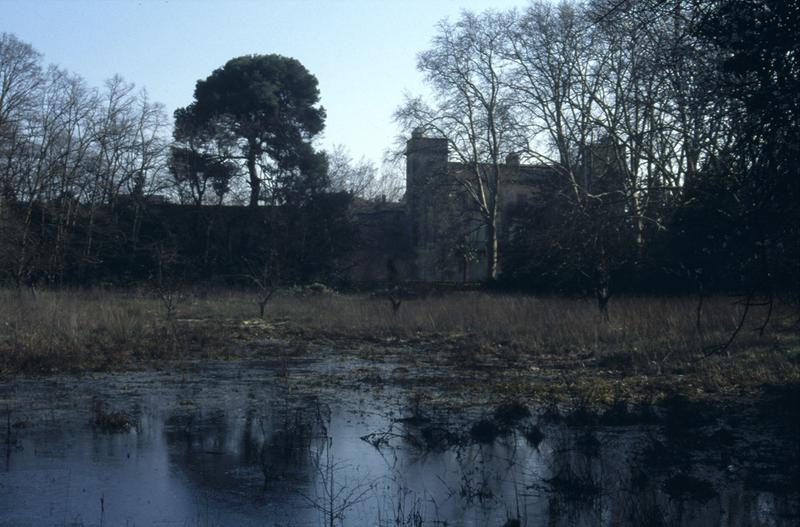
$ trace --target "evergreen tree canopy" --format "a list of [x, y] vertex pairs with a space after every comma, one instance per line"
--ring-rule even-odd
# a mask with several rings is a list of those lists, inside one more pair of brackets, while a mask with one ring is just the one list
[[[288, 174], [319, 179], [319, 170], [324, 173], [325, 167], [309, 143], [324, 127], [325, 111], [319, 104], [319, 92], [316, 78], [297, 60], [274, 54], [244, 56], [232, 59], [205, 79], [197, 82], [193, 102], [188, 108], [176, 110], [176, 137], [185, 132], [184, 128], [196, 129], [199, 124], [207, 130], [215, 130], [217, 135], [233, 136], [237, 141], [235, 157], [245, 161], [249, 178], [251, 206], [256, 206], [261, 198], [262, 185], [267, 182], [272, 190], [286, 182]], [[275, 198], [276, 192], [269, 197]]]

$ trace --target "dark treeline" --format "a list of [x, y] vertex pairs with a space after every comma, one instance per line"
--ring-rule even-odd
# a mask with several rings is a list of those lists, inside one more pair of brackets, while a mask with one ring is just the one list
[[[795, 0], [597, 0], [533, 3], [521, 10], [464, 13], [458, 21], [441, 23], [431, 48], [418, 56], [418, 67], [432, 88], [432, 98], [408, 98], [396, 116], [407, 131], [419, 128], [446, 139], [455, 160], [475, 169], [463, 183], [485, 223], [490, 278], [499, 269], [506, 284], [552, 290], [727, 291], [770, 296], [800, 291], [800, 207], [800, 156], [800, 3]], [[553, 167], [558, 177], [546, 199], [520, 204], [501, 204], [496, 197], [503, 193], [502, 163], [511, 155]], [[497, 218], [512, 216], [513, 226], [505, 244], [496, 234]]]
[[[344, 193], [319, 194], [299, 207], [260, 207], [254, 209], [237, 205], [193, 207], [179, 204], [146, 202], [141, 206], [125, 201], [114, 207], [100, 206], [94, 210], [81, 206], [76, 207], [72, 224], [66, 233], [59, 233], [61, 211], [51, 204], [35, 204], [32, 208], [27, 256], [24, 262], [18, 261], [19, 253], [5, 251], [3, 264], [8, 273], [19, 268], [25, 273], [16, 285], [145, 285], [174, 288], [199, 283], [217, 285], [252, 285], [254, 280], [268, 280], [270, 286], [282, 283], [308, 283], [316, 281], [343, 280], [337, 261], [352, 248], [354, 234], [348, 215], [350, 197]], [[23, 203], [6, 203], [4, 228], [7, 244], [14, 229], [20, 233], [23, 227], [12, 222], [26, 214]], [[91, 247], [85, 245], [91, 238]]]

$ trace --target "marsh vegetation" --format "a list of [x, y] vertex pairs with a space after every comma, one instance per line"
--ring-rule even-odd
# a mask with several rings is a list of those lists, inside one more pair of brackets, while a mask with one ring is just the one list
[[[176, 295], [176, 303], [168, 313], [155, 290], [2, 291], [0, 301], [0, 372], [42, 373], [161, 368], [180, 361], [269, 355], [271, 349], [255, 351], [248, 343], [272, 339], [301, 353], [329, 347], [376, 363], [390, 356], [414, 370], [430, 365], [449, 365], [478, 379], [480, 371], [492, 372], [481, 391], [520, 391], [519, 395], [555, 390], [558, 396], [600, 398], [610, 403], [616, 397], [641, 399], [675, 389], [698, 395], [736, 393], [767, 384], [781, 384], [800, 380], [800, 353], [793, 308], [779, 305], [773, 310], [763, 335], [760, 330], [769, 307], [747, 307], [734, 297], [707, 298], [699, 311], [696, 298], [615, 298], [606, 321], [591, 300], [539, 297], [472, 291], [407, 295], [398, 310], [380, 294], [337, 294], [320, 287], [278, 291], [265, 307], [265, 318], [259, 318], [259, 296], [242, 290], [182, 291]], [[745, 308], [749, 315], [734, 341], [721, 353], [715, 352], [740, 325]]]

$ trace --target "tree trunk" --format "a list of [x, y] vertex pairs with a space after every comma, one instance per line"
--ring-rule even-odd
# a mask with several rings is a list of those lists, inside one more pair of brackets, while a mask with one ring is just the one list
[[492, 217], [487, 223], [487, 276], [487, 282], [493, 282], [497, 279], [498, 273], [498, 243], [497, 234], [496, 217]]
[[604, 321], [609, 322], [608, 304], [610, 297], [610, 290], [607, 283], [603, 283], [598, 286], [596, 290], [596, 294], [598, 306], [600, 312], [603, 317]]
[[597, 275], [595, 292], [598, 304], [598, 308], [607, 323], [609, 320], [608, 305], [611, 295], [610, 282], [611, 278], [610, 276], [609, 267], [606, 263], [605, 256], [605, 250], [601, 250], [601, 262], [596, 272], [596, 277]]
[[249, 175], [250, 195], [249, 207], [257, 207], [260, 193], [260, 179], [258, 176], [256, 165], [256, 142], [252, 139], [248, 141], [248, 149], [246, 161]]

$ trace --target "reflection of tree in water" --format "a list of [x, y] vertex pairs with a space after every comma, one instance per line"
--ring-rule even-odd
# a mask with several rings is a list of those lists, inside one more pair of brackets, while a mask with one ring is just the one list
[[[786, 478], [796, 477], [798, 466], [787, 454], [786, 446], [798, 445], [797, 434], [781, 435], [784, 421], [778, 413], [744, 405], [734, 411], [675, 396], [662, 401], [663, 423], [656, 433], [650, 434], [647, 441], [632, 460], [630, 492], [626, 496], [625, 518], [630, 522], [648, 525], [778, 525], [795, 523], [800, 516], [800, 489], [787, 484]], [[796, 413], [797, 405], [781, 405]], [[759, 473], [768, 475], [768, 481], [759, 481]], [[786, 420], [796, 426], [797, 419]]]
[[[425, 414], [413, 409], [359, 443], [379, 451], [386, 464], [365, 478], [361, 459], [335, 457], [330, 444], [331, 415], [328, 409], [312, 399], [282, 403], [267, 410], [252, 408], [241, 412], [193, 413], [172, 418], [166, 428], [172, 456], [202, 491], [235, 492], [250, 488], [247, 494], [286, 510], [299, 507], [317, 511], [327, 524], [347, 515], [347, 522], [357, 521], [356, 509], [405, 526], [421, 521], [473, 521], [501, 525], [500, 517], [519, 521], [519, 525], [693, 525], [718, 524], [723, 517], [728, 525], [770, 525], [799, 512], [797, 491], [753, 485], [756, 464], [751, 470], [744, 458], [763, 459], [763, 454], [740, 452], [742, 431], [737, 430], [733, 439], [725, 432], [732, 428], [718, 409], [690, 421], [684, 414], [695, 414], [702, 409], [677, 405], [664, 409], [659, 425], [604, 426], [599, 424], [575, 425], [560, 421], [536, 422], [541, 437], [533, 444], [525, 440], [525, 432], [536, 418], [504, 431], [489, 442], [480, 443], [471, 438], [469, 425], [451, 423], [432, 413]], [[762, 470], [773, 471], [782, 458], [777, 457]], [[764, 432], [771, 441], [774, 432]]]
[[323, 524], [332, 527], [343, 521], [353, 507], [365, 501], [373, 494], [377, 484], [376, 480], [364, 475], [355, 481], [352, 477], [358, 473], [358, 467], [347, 462], [337, 460], [333, 452], [333, 441], [331, 437], [326, 437], [316, 453], [314, 465], [316, 473], [315, 487], [313, 493], [303, 495], [306, 501], [320, 513]]
[[547, 503], [549, 519], [549, 525], [601, 525], [601, 497], [604, 484], [600, 475], [611, 471], [604, 470], [601, 447], [595, 435], [588, 431], [576, 433], [569, 429], [558, 430], [547, 434], [550, 440], [547, 473], [540, 475], [542, 484], [533, 484], [547, 491]]
[[650, 526], [673, 525], [706, 525], [718, 518], [721, 510], [698, 495], [680, 494], [670, 496], [664, 490], [665, 479], [673, 468], [690, 466], [685, 449], [665, 461], [665, 466], [657, 467], [652, 456], [654, 444], [661, 445], [651, 430], [631, 428], [616, 430], [609, 427], [562, 427], [559, 431], [551, 430], [547, 437], [551, 440], [548, 473], [541, 476], [541, 487], [546, 492], [548, 524], [553, 526], [570, 525], [637, 525]]
[[255, 487], [258, 481], [264, 489], [273, 488], [276, 481], [289, 481], [296, 484], [308, 483], [313, 473], [315, 449], [313, 445], [327, 437], [328, 410], [313, 399], [293, 404], [284, 403], [278, 408], [271, 408], [261, 412], [252, 407], [240, 412], [216, 412], [206, 415], [202, 411], [174, 416], [167, 420], [165, 431], [168, 443], [173, 447], [169, 452], [180, 453], [179, 465], [206, 490], [235, 491], [244, 487]]
[[[787, 445], [775, 431], [764, 427], [763, 415], [721, 412], [719, 407], [708, 407], [683, 400], [668, 400], [661, 409], [663, 420], [659, 425], [615, 427], [607, 426], [548, 426], [546, 445], [549, 452], [549, 473], [541, 477], [541, 487], [547, 494], [547, 514], [550, 525], [605, 525], [690, 526], [723, 525], [759, 526], [791, 524], [800, 518], [800, 490], [763, 484], [754, 478], [760, 469], [773, 476], [782, 472], [779, 464], [788, 462], [781, 445]], [[764, 429], [765, 445], [753, 439]], [[766, 445], [773, 447], [764, 457]], [[732, 422], [739, 425], [738, 430], [730, 426]]]
[[307, 405], [293, 408], [286, 408], [279, 413], [276, 420], [269, 422], [262, 420], [260, 424], [263, 440], [259, 453], [258, 462], [264, 476], [264, 485], [267, 489], [274, 482], [287, 479], [298, 481], [307, 481], [313, 469], [319, 462], [319, 456], [322, 448], [314, 445], [322, 444], [327, 440], [330, 417], [330, 410], [316, 401], [309, 401]]

